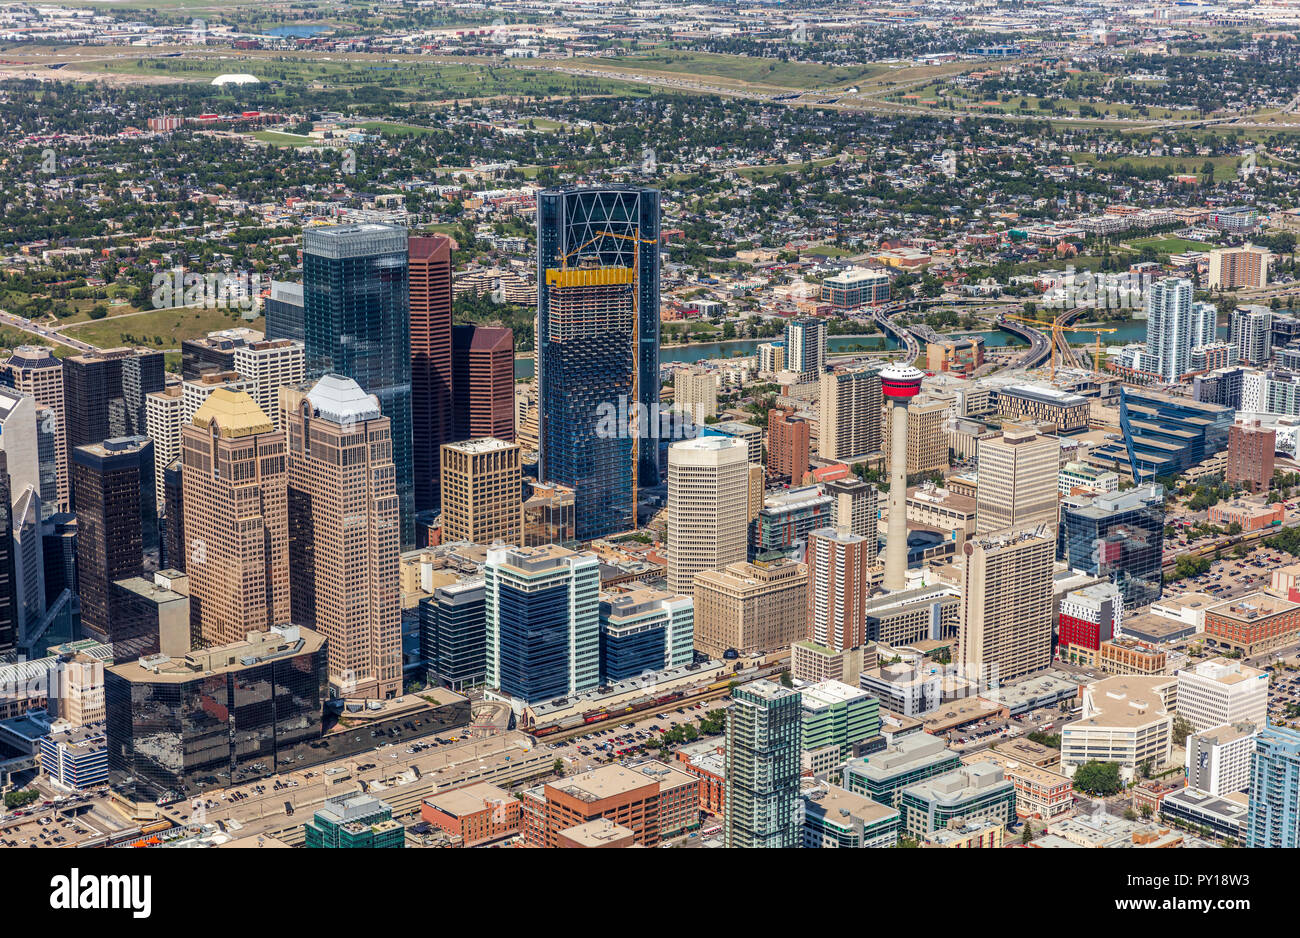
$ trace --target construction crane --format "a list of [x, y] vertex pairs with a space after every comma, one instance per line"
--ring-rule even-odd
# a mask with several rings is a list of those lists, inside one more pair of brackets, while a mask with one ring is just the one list
[[1064, 332], [1089, 332], [1094, 334], [1095, 341], [1093, 350], [1094, 358], [1094, 371], [1100, 372], [1102, 369], [1100, 364], [1101, 356], [1100, 336], [1104, 333], [1115, 333], [1118, 329], [1112, 328], [1081, 326], [1074, 327], [1070, 326], [1060, 326], [1057, 331]]
[[1056, 361], [1058, 342], [1062, 348], [1068, 348], [1068, 341], [1064, 335], [1065, 332], [1093, 332], [1096, 339], [1094, 351], [1094, 369], [1100, 372], [1100, 334], [1117, 332], [1116, 328], [1091, 327], [1083, 326], [1077, 327], [1062, 325], [1059, 317], [1050, 323], [1017, 315], [1004, 313], [1001, 317], [1041, 328], [1050, 325], [1052, 334], [1051, 343], [1051, 378], [1055, 378]]
[[[636, 530], [638, 526], [638, 489], [640, 421], [639, 380], [640, 361], [639, 348], [640, 344], [639, 321], [639, 250], [633, 250], [632, 331], [632, 403], [637, 407], [637, 425], [632, 434], [632, 529]], [[657, 245], [659, 240], [642, 238], [638, 227], [634, 227], [630, 233], [620, 233], [608, 231], [600, 231], [587, 241], [560, 257], [561, 269], [567, 272], [569, 258], [581, 252], [602, 238], [607, 237], [643, 244]], [[629, 417], [632, 411], [630, 405], [628, 411]]]

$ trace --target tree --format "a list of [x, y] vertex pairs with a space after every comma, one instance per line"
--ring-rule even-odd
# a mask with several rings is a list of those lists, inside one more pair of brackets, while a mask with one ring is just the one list
[[1187, 737], [1195, 731], [1191, 723], [1182, 715], [1177, 715], [1173, 722], [1171, 732], [1172, 741], [1177, 745], [1181, 746], [1185, 746]]
[[562, 777], [565, 773], [565, 764], [563, 759], [557, 757], [553, 764], [553, 773]]
[[1022, 845], [1028, 845], [1031, 841], [1033, 837], [1033, 833], [1030, 826], [1027, 822], [1022, 829], [1021, 840]]
[[1107, 796], [1118, 793], [1123, 788], [1118, 763], [1091, 760], [1077, 769], [1073, 778], [1075, 788], [1086, 793]]

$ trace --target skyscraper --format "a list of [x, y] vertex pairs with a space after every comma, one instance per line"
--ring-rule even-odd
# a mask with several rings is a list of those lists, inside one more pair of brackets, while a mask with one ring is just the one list
[[1261, 366], [1267, 364], [1272, 354], [1272, 309], [1261, 305], [1244, 305], [1236, 307], [1230, 317], [1230, 343], [1235, 347], [1237, 361], [1246, 364]]
[[1163, 540], [1165, 520], [1163, 488], [1156, 483], [1123, 491], [1095, 496], [1071, 496], [1061, 502], [1056, 552], [1057, 558], [1076, 571], [1107, 578], [1120, 588], [1127, 609], [1146, 605], [1159, 599], [1162, 591]]
[[849, 460], [883, 450], [883, 439], [881, 374], [876, 368], [837, 368], [820, 376], [820, 418], [818, 453], [828, 459]]
[[976, 531], [982, 534], [1013, 527], [1029, 527], [1041, 524], [1055, 525], [1057, 521], [1061, 446], [1057, 438], [1039, 435], [1033, 428], [1008, 425], [1000, 437], [980, 440], [978, 444], [978, 474], [976, 494]]
[[456, 325], [452, 332], [453, 360], [454, 440], [491, 437], [508, 442], [515, 442], [514, 393], [514, 339], [512, 330], [501, 327], [470, 325]]
[[835, 499], [834, 527], [862, 536], [866, 539], [870, 558], [869, 563], [874, 563], [878, 553], [878, 493], [875, 486], [854, 477], [827, 482], [823, 487], [825, 492]]
[[1229, 429], [1226, 481], [1230, 483], [1239, 482], [1252, 492], [1267, 491], [1272, 480], [1274, 471], [1276, 432], [1273, 428], [1262, 427], [1258, 418], [1250, 419], [1239, 417]]
[[727, 848], [796, 848], [800, 841], [800, 820], [798, 810], [800, 794], [802, 710], [801, 693], [764, 679], [735, 688], [727, 715], [725, 762], [724, 832]]
[[157, 636], [122, 632], [123, 622], [113, 614], [112, 582], [140, 574], [146, 552], [156, 554], [159, 547], [152, 441], [146, 436], [111, 439], [72, 450], [73, 496], [77, 505], [77, 588], [81, 599], [82, 627], [87, 636], [113, 647], [115, 661], [127, 661], [156, 650]]
[[332, 373], [355, 380], [365, 392], [377, 396], [384, 416], [390, 418], [403, 548], [415, 544], [412, 418], [412, 370], [408, 284], [407, 229], [379, 224], [355, 224], [307, 228], [303, 233], [305, 379], [311, 381]]
[[693, 597], [695, 574], [708, 570], [720, 570], [731, 564], [744, 561], [747, 557], [749, 481], [748, 446], [743, 440], [722, 436], [712, 436], [680, 441], [670, 445], [668, 453], [667, 522], [668, 588], [675, 593]]
[[75, 447], [98, 443], [107, 439], [146, 434], [146, 394], [162, 390], [164, 383], [164, 352], [122, 347], [74, 355], [63, 360], [64, 402], [66, 417], [66, 447], [69, 452]]
[[38, 406], [33, 397], [5, 387], [0, 387], [0, 450], [6, 453], [10, 484], [11, 498], [15, 500], [29, 487], [40, 493], [39, 467]]
[[302, 284], [279, 281], [271, 281], [269, 295], [264, 303], [265, 323], [265, 338], [269, 341], [288, 339], [300, 342], [304, 341], [304, 294]]
[[181, 451], [186, 568], [190, 584], [192, 632], [198, 640], [217, 645], [242, 641], [247, 634], [290, 622], [285, 437], [247, 394], [218, 390], [208, 397], [182, 432]]
[[433, 509], [440, 505], [440, 446], [450, 440], [466, 438], [472, 434], [457, 435], [453, 407], [454, 376], [452, 327], [451, 242], [445, 235], [433, 235], [409, 237], [410, 280], [411, 421], [413, 446], [414, 498], [416, 512]]
[[[650, 486], [659, 482], [658, 449], [649, 418], [659, 401], [659, 192], [624, 184], [598, 188], [567, 186], [542, 191], [538, 197], [538, 316], [537, 331], [541, 472], [543, 481], [553, 481], [574, 488], [579, 540], [585, 540], [627, 530], [635, 525], [633, 498], [634, 481]], [[633, 475], [634, 436], [637, 468]]]
[[281, 387], [301, 385], [305, 376], [304, 347], [302, 342], [283, 339], [247, 343], [233, 352], [233, 370], [251, 384], [249, 393], [278, 429], [280, 416], [278, 392]]
[[10, 481], [7, 466], [7, 455], [0, 449], [0, 657], [7, 657], [15, 652], [19, 636], [18, 631], [20, 616], [18, 598], [18, 586], [14, 556], [15, 542], [13, 536], [13, 511], [10, 500]]
[[1053, 615], [1053, 564], [1054, 546], [1049, 527], [1044, 526], [1032, 530], [1010, 531], [966, 541], [963, 547], [961, 614], [955, 659], [963, 677], [982, 688], [997, 685], [1048, 667], [1052, 657]]
[[443, 542], [462, 541], [485, 545], [497, 543], [520, 545], [522, 536], [521, 482], [520, 445], [488, 437], [444, 444], [442, 448], [442, 538]]
[[1192, 302], [1193, 284], [1185, 278], [1168, 278], [1154, 283], [1147, 293], [1147, 311], [1148, 317], [1146, 350], [1142, 358], [1144, 370], [1158, 374], [1163, 382], [1175, 382], [1191, 370], [1191, 349], [1215, 342], [1217, 336], [1216, 309], [1210, 304]]
[[808, 639], [837, 652], [859, 647], [866, 642], [866, 603], [871, 591], [869, 569], [876, 556], [875, 545], [865, 537], [851, 533], [846, 529], [825, 528], [810, 532], [805, 559], [808, 569]]
[[57, 473], [57, 500], [45, 507], [66, 512], [69, 504], [69, 475], [62, 363], [47, 346], [19, 346], [13, 352], [7, 363], [5, 378], [7, 383], [15, 389], [32, 396], [40, 407], [49, 409], [53, 416], [52, 434], [54, 438]]
[[401, 606], [398, 567], [398, 516], [389, 419], [382, 415], [377, 398], [364, 392], [354, 380], [327, 374], [307, 392], [281, 389], [282, 426], [285, 431], [288, 459], [288, 551], [291, 621], [326, 635], [331, 685], [338, 696], [385, 699], [402, 693]]
[[798, 318], [787, 323], [785, 335], [785, 369], [798, 375], [801, 383], [818, 381], [826, 366], [827, 326], [825, 320], [814, 318]]
[[1246, 847], [1269, 848], [1300, 848], [1300, 731], [1279, 726], [1267, 725], [1260, 729], [1252, 757]]
[[535, 548], [504, 548], [488, 550], [484, 571], [486, 635], [486, 685], [513, 699], [530, 704], [575, 695], [600, 685], [599, 560], [595, 555], [549, 545]]

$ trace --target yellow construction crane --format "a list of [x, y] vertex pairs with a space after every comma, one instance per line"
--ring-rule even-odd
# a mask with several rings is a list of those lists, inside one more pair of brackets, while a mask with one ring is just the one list
[[1077, 327], [1062, 325], [1059, 317], [1049, 323], [1044, 321], [1011, 314], [1003, 314], [1002, 318], [1024, 323], [1041, 328], [1051, 326], [1051, 349], [1050, 368], [1051, 378], [1055, 378], [1056, 361], [1058, 342], [1064, 347], [1068, 344], [1063, 332], [1093, 332], [1096, 338], [1094, 353], [1094, 369], [1100, 372], [1100, 333], [1116, 333], [1116, 328], [1091, 327], [1083, 326]]
[[1101, 356], [1100, 335], [1104, 333], [1114, 333], [1118, 330], [1114, 328], [1093, 327], [1085, 326], [1072, 327], [1070, 326], [1062, 326], [1059, 331], [1066, 332], [1089, 332], [1094, 334], [1095, 342], [1093, 351], [1094, 357], [1094, 370], [1098, 372], [1102, 370], [1100, 364]]
[[[640, 411], [639, 390], [639, 368], [640, 364], [639, 345], [639, 251], [633, 250], [632, 331], [632, 389], [631, 400], [637, 409], [637, 427], [632, 432], [632, 492], [633, 530], [637, 530], [638, 522], [637, 502], [638, 492]], [[639, 244], [657, 245], [658, 240], [642, 238], [638, 227], [633, 227], [631, 234], [606, 231], [600, 231], [593, 237], [560, 257], [562, 270], [567, 271], [569, 258], [579, 253], [603, 237], [633, 241]], [[633, 408], [629, 405], [628, 412], [630, 417]]]

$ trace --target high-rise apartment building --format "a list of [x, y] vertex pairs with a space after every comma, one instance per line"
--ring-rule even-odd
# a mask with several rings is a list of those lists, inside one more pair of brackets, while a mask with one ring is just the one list
[[1121, 634], [1124, 610], [1123, 599], [1118, 587], [1114, 583], [1104, 582], [1094, 584], [1071, 591], [1061, 598], [1057, 623], [1060, 648], [1064, 657], [1070, 647], [1098, 651], [1103, 642], [1107, 642]]
[[279, 389], [283, 387], [296, 387], [304, 381], [305, 375], [304, 347], [302, 343], [286, 339], [251, 342], [233, 351], [233, 370], [251, 384], [248, 393], [279, 429]]
[[880, 701], [863, 689], [832, 679], [800, 688], [802, 713], [801, 742], [802, 769], [822, 778], [839, 771], [856, 749], [872, 740], [880, 740]]
[[415, 544], [413, 479], [412, 382], [407, 230], [403, 228], [370, 223], [311, 227], [303, 231], [305, 378], [311, 381], [332, 373], [350, 378], [378, 398], [384, 415], [390, 419], [403, 548]]
[[823, 487], [824, 491], [834, 499], [834, 527], [865, 538], [871, 558], [870, 562], [874, 562], [878, 552], [878, 492], [874, 486], [855, 477], [828, 482]]
[[512, 330], [502, 327], [471, 325], [455, 325], [452, 332], [453, 354], [453, 415], [456, 440], [491, 437], [509, 442], [515, 442], [515, 421], [514, 338]]
[[77, 505], [77, 589], [81, 599], [82, 629], [87, 636], [112, 647], [116, 661], [126, 661], [157, 650], [157, 637], [121, 631], [124, 621], [113, 613], [112, 582], [139, 574], [146, 554], [152, 554], [156, 562], [159, 543], [154, 475], [153, 444], [146, 436], [111, 439], [72, 450], [73, 495]]
[[1209, 270], [1208, 285], [1210, 289], [1233, 290], [1241, 288], [1262, 288], [1267, 285], [1269, 266], [1274, 256], [1265, 248], [1251, 245], [1209, 251]]
[[[906, 473], [908, 478], [940, 472], [948, 467], [948, 442], [944, 427], [950, 412], [950, 404], [946, 401], [933, 401], [920, 398], [909, 403], [906, 448]], [[892, 424], [884, 423], [885, 433], [884, 447], [887, 452], [892, 449]]]
[[1244, 487], [1253, 492], [1267, 491], [1273, 478], [1276, 440], [1276, 430], [1262, 427], [1259, 420], [1239, 417], [1229, 429], [1226, 481], [1230, 483], [1242, 483]]
[[62, 362], [53, 355], [52, 349], [42, 346], [20, 346], [13, 350], [4, 370], [3, 381], [16, 390], [33, 397], [40, 408], [48, 409], [52, 416], [51, 432], [54, 440], [57, 484], [57, 499], [52, 501], [42, 496], [52, 510], [67, 511], [69, 507], [69, 476], [63, 372]]
[[881, 376], [876, 368], [837, 368], [820, 376], [820, 417], [818, 451], [823, 458], [847, 460], [882, 451], [884, 445]]
[[1255, 848], [1300, 848], [1300, 731], [1279, 726], [1265, 725], [1259, 731], [1252, 760], [1247, 828], [1245, 846]]
[[685, 414], [697, 425], [704, 424], [706, 419], [717, 415], [718, 378], [713, 372], [700, 369], [691, 368], [678, 371], [674, 377], [674, 393], [673, 400], [675, 408]]
[[1060, 466], [1060, 443], [1055, 437], [1041, 436], [1032, 428], [1007, 427], [1001, 437], [979, 441], [978, 449], [977, 512], [976, 521], [977, 533], [983, 534], [1011, 527], [1026, 527], [1041, 524], [1056, 525], [1058, 518], [1058, 478]]
[[767, 475], [788, 478], [793, 486], [800, 484], [809, 467], [810, 449], [810, 425], [807, 420], [794, 416], [792, 409], [773, 409], [768, 412], [767, 452]]
[[454, 383], [451, 268], [451, 240], [443, 235], [434, 234], [409, 237], [411, 391], [413, 458], [415, 481], [415, 511], [434, 509], [440, 504], [440, 446], [450, 440], [495, 435], [490, 432], [458, 434], [453, 406]]
[[595, 555], [549, 545], [535, 548], [502, 548], [489, 550], [484, 570], [486, 634], [486, 684], [509, 698], [528, 704], [577, 694], [600, 685], [599, 560]]
[[198, 640], [216, 645], [242, 641], [248, 633], [290, 622], [286, 440], [248, 394], [221, 389], [213, 392], [197, 410], [190, 425], [183, 427], [181, 445], [184, 529], [191, 602], [191, 630]]
[[676, 442], [668, 448], [667, 516], [668, 588], [674, 592], [689, 596], [694, 594], [694, 578], [697, 573], [724, 568], [730, 564], [744, 561], [747, 555], [749, 486], [748, 448], [743, 440], [712, 435]]
[[542, 191], [537, 197], [538, 315], [537, 332], [541, 478], [574, 488], [578, 538], [585, 540], [627, 530], [634, 526], [633, 486], [659, 483], [657, 438], [647, 420], [659, 400], [659, 249], [660, 211], [658, 191], [629, 185], [597, 187], [565, 186]]
[[785, 335], [785, 369], [796, 374], [801, 384], [820, 380], [826, 366], [827, 346], [827, 325], [825, 320], [814, 318], [797, 318], [787, 323]]
[[1191, 371], [1191, 349], [1214, 343], [1217, 339], [1216, 310], [1212, 304], [1193, 302], [1193, 284], [1185, 278], [1169, 278], [1153, 283], [1147, 294], [1147, 339], [1145, 352], [1141, 357], [1143, 370], [1158, 374], [1161, 381], [1172, 383]]
[[1272, 353], [1272, 324], [1273, 314], [1271, 308], [1260, 305], [1243, 305], [1236, 308], [1230, 316], [1230, 342], [1235, 348], [1237, 362], [1261, 367], [1268, 363]]
[[801, 693], [767, 680], [758, 680], [735, 689], [727, 715], [724, 817], [725, 844], [731, 848], [790, 848], [799, 846], [801, 821], [798, 809], [800, 794], [802, 708]]
[[290, 614], [294, 623], [313, 629], [326, 637], [331, 685], [339, 696], [383, 699], [398, 696], [402, 690], [401, 603], [398, 568], [399, 544], [398, 511], [392, 455], [391, 421], [383, 415], [377, 398], [364, 392], [354, 380], [326, 374], [307, 393], [283, 388], [280, 397], [288, 466], [287, 505]]
[[963, 546], [961, 613], [955, 659], [964, 677], [984, 688], [995, 681], [1000, 684], [1048, 667], [1052, 659], [1054, 542], [1049, 529], [1044, 526], [1035, 529], [1009, 532], [968, 540]]
[[520, 445], [489, 437], [443, 444], [440, 461], [442, 480], [442, 538], [443, 542], [464, 541], [484, 545], [500, 544], [521, 545], [522, 530]]
[[876, 546], [865, 537], [842, 530], [826, 528], [809, 533], [805, 557], [807, 568], [807, 638], [833, 651], [844, 651], [862, 646], [866, 640], [866, 603], [871, 591], [869, 569], [875, 558]]

